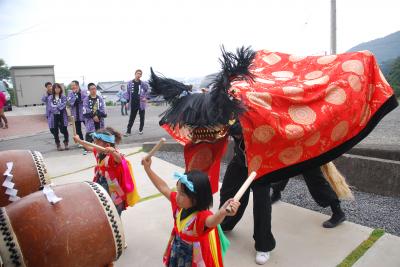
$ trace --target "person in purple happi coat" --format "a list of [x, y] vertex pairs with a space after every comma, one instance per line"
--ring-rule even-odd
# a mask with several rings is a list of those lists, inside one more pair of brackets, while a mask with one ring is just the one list
[[46, 82], [45, 84], [46, 92], [42, 97], [41, 99], [42, 103], [46, 105], [46, 117], [47, 119], [49, 115], [49, 111], [48, 98], [51, 94], [52, 96], [52, 86], [53, 86], [51, 82]]
[[126, 133], [125, 136], [131, 135], [131, 129], [135, 120], [137, 114], [139, 111], [140, 121], [139, 130], [139, 134], [143, 134], [143, 130], [145, 118], [145, 111], [147, 103], [147, 99], [149, 92], [149, 88], [148, 84], [140, 79], [142, 76], [142, 70], [139, 69], [135, 71], [135, 78], [127, 84], [127, 90], [125, 94], [125, 98], [127, 99], [130, 106], [130, 115]]
[[89, 95], [84, 99], [83, 104], [83, 115], [85, 119], [86, 133], [85, 137], [86, 141], [91, 142], [93, 141], [91, 134], [92, 133], [104, 127], [104, 119], [107, 115], [105, 109], [105, 104], [103, 98], [97, 95], [97, 89], [95, 83], [89, 83], [88, 86], [89, 91]]
[[65, 151], [69, 149], [68, 146], [69, 137], [67, 128], [68, 124], [67, 112], [66, 111], [67, 97], [63, 94], [63, 90], [60, 84], [54, 82], [52, 89], [52, 94], [48, 98], [47, 104], [49, 108], [48, 119], [48, 123], [50, 130], [54, 137], [57, 148], [58, 151], [64, 150], [63, 148], [61, 148], [59, 136], [59, 130], [64, 136], [64, 141]]
[[80, 86], [78, 81], [75, 80], [71, 82], [71, 91], [69, 92], [67, 100], [70, 105], [71, 109], [71, 115], [74, 116], [75, 122], [75, 126], [77, 135], [79, 135], [80, 139], [83, 140], [83, 135], [81, 125], [82, 121], [84, 124], [83, 107], [83, 102], [84, 100], [87, 96], [86, 90], [81, 90]]

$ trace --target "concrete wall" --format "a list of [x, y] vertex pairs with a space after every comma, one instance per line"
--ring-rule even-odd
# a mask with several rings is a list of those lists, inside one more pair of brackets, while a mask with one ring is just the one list
[[352, 154], [357, 155], [370, 157], [400, 161], [400, 145], [357, 145], [357, 146], [351, 149], [348, 154]]
[[348, 183], [356, 189], [360, 191], [373, 193], [386, 196], [400, 197], [400, 161], [396, 161], [348, 154], [345, 154], [334, 161], [337, 167], [346, 178]]

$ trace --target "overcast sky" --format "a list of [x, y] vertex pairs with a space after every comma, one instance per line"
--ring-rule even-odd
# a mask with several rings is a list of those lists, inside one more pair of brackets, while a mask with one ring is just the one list
[[[142, 68], [147, 78], [150, 66], [167, 76], [176, 77], [196, 77], [205, 75], [218, 70], [219, 47], [222, 43], [230, 50], [242, 45], [250, 45], [255, 49], [266, 49], [299, 54], [321, 54], [330, 50], [330, 0], [225, 0], [196, 0], [115, 0], [111, 1], [89, 0], [0, 0], [0, 58], [4, 58], [8, 66], [31, 65], [55, 65], [56, 79], [61, 82], [68, 82], [74, 79], [92, 81], [128, 80], [132, 78], [135, 69]], [[400, 1], [390, 0], [337, 0], [337, 43], [338, 53], [343, 52], [357, 44], [388, 35], [400, 29], [400, 21], [399, 17]]]

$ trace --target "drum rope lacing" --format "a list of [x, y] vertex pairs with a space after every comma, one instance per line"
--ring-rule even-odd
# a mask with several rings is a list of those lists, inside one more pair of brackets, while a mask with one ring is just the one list
[[36, 151], [30, 151], [31, 154], [33, 158], [35, 166], [36, 167], [39, 178], [41, 184], [40, 189], [43, 189], [44, 186], [48, 184], [48, 182], [46, 178], [47, 174], [47, 170], [45, 166], [43, 158], [40, 152]]
[[15, 242], [12, 234], [9, 228], [8, 223], [5, 216], [5, 208], [1, 208], [0, 211], [0, 229], [5, 245], [9, 252], [11, 261], [16, 265], [14, 266], [22, 266], [21, 260], [22, 258], [17, 248], [18, 247]]
[[[113, 234], [115, 238], [117, 246], [117, 259], [121, 256], [123, 247], [122, 240], [122, 236], [118, 227], [117, 220], [114, 218], [116, 217], [112, 210], [110, 205], [107, 199], [104, 195], [100, 190], [98, 185], [95, 183], [86, 181], [92, 188], [97, 194], [102, 204], [106, 211], [106, 214], [108, 218], [111, 223]], [[114, 205], [113, 202], [112, 205]]]

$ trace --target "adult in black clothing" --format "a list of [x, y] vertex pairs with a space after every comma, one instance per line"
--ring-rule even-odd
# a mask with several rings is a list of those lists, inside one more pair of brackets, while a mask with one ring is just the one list
[[[252, 183], [249, 189], [245, 192], [240, 201], [241, 204], [235, 216], [227, 217], [224, 220], [221, 224], [221, 226], [224, 231], [228, 231], [232, 230], [242, 217], [244, 213], [248, 203], [251, 187], [253, 194], [253, 205], [254, 227], [253, 237], [255, 241], [256, 259], [255, 258], [257, 264], [265, 264], [269, 258], [269, 252], [275, 248], [276, 243], [273, 235], [271, 231], [271, 203], [269, 195], [270, 188], [270, 184], [262, 179], [258, 179]], [[248, 176], [248, 169], [246, 165], [246, 160], [244, 143], [241, 126], [237, 123], [231, 127], [230, 134], [234, 139], [235, 142], [234, 155], [227, 168], [220, 192], [220, 203], [224, 203], [229, 199], [233, 197], [242, 185]]]
[[135, 79], [129, 82], [127, 86], [126, 98], [130, 104], [130, 115], [126, 133], [125, 132], [125, 136], [131, 135], [131, 129], [134, 123], [137, 113], [139, 112], [140, 119], [139, 134], [143, 134], [143, 130], [145, 118], [145, 111], [147, 104], [147, 98], [149, 91], [148, 84], [140, 79], [142, 76], [142, 70], [135, 70]]
[[[340, 201], [335, 193], [329, 184], [324, 177], [324, 176], [319, 166], [316, 168], [310, 169], [302, 173], [307, 186], [311, 195], [318, 205], [325, 208], [330, 206], [332, 211], [332, 215], [330, 219], [326, 221], [321, 225], [326, 228], [334, 228], [345, 220], [345, 215], [340, 206]], [[272, 188], [273, 192], [270, 198], [273, 204], [281, 198], [281, 193], [284, 189], [290, 179], [286, 179], [272, 184]]]

